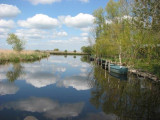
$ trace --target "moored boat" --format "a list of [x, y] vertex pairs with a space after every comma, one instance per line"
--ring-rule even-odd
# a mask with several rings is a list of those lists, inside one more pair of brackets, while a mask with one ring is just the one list
[[128, 73], [128, 68], [123, 66], [114, 65], [110, 65], [110, 72], [113, 72], [119, 74], [124, 74], [124, 75]]
[[123, 74], [119, 74], [112, 72], [109, 73], [109, 74], [114, 77], [120, 80], [127, 80], [127, 75]]

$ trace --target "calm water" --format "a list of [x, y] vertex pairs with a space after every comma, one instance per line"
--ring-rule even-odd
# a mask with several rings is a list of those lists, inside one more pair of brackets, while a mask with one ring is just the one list
[[105, 71], [98, 66], [96, 66], [92, 63], [85, 62], [85, 57], [79, 56], [52, 56], [47, 59], [43, 59], [43, 60], [32, 63], [20, 63], [4, 65], [0, 65], [0, 120], [28, 120], [32, 120], [36, 119], [41, 120], [160, 120], [160, 86], [156, 84], [142, 78], [138, 78], [132, 75], [128, 75], [128, 79], [122, 76], [113, 75], [115, 74], [110, 75]]

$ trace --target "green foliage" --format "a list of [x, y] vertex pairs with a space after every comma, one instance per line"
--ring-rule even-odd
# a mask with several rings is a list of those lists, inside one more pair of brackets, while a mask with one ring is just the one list
[[109, 2], [107, 4], [106, 8], [107, 14], [107, 18], [111, 20], [115, 19], [116, 17], [120, 15], [120, 9], [119, 11], [120, 3], [118, 2], [114, 2], [114, 0], [109, 0]]
[[35, 50], [35, 52], [40, 52], [40, 50]]
[[76, 53], [78, 51], [75, 50], [72, 52]]
[[67, 53], [67, 50], [63, 51]]
[[55, 48], [54, 51], [59, 51], [59, 49], [57, 48]]
[[[155, 60], [159, 61], [160, 59], [160, 50], [157, 49], [159, 49], [160, 39], [159, 35], [160, 31], [160, 1], [158, 0], [152, 0], [154, 1], [148, 0], [134, 0], [136, 1], [128, 0], [118, 0], [120, 1], [109, 0], [109, 1], [106, 6], [105, 9], [101, 8], [98, 9], [93, 12], [93, 14], [95, 18], [94, 25], [95, 23], [95, 33], [96, 35], [95, 40], [96, 38], [95, 43], [93, 46], [93, 50], [96, 55], [101, 57], [114, 58], [116, 61], [118, 57], [123, 59], [119, 59], [119, 61], [123, 61], [126, 64], [130, 66], [134, 67], [138, 66], [141, 67], [145, 66], [149, 71], [154, 71], [153, 68], [158, 68], [154, 67], [157, 65], [151, 65], [152, 61]], [[146, 65], [149, 64], [149, 66]]]
[[81, 49], [83, 53], [92, 54], [92, 47], [90, 46], [84, 46], [82, 47], [81, 48]]
[[12, 33], [10, 33], [9, 35], [8, 33], [7, 43], [10, 45], [12, 45], [13, 50], [20, 52], [21, 51], [24, 49], [25, 42], [19, 39], [18, 36]]
[[12, 82], [13, 82], [18, 79], [21, 75], [22, 73], [23, 75], [22, 69], [23, 71], [23, 68], [20, 63], [17, 63], [13, 64], [13, 70], [8, 71], [6, 75], [9, 81]]

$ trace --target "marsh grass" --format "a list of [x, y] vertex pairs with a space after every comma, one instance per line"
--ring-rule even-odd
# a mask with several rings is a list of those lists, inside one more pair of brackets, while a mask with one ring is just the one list
[[18, 52], [11, 50], [1, 50], [0, 48], [0, 64], [6, 63], [9, 62], [14, 62], [27, 61], [31, 61], [40, 60], [42, 58], [49, 56], [49, 53], [43, 52], [39, 52], [28, 50], [23, 51], [19, 52]]

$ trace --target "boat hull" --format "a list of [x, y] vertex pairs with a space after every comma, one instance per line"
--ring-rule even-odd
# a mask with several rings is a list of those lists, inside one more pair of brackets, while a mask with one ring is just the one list
[[127, 74], [128, 72], [128, 68], [127, 68], [123, 66], [122, 67], [117, 65], [111, 65], [110, 67], [110, 71], [118, 74]]
[[127, 75], [123, 74], [119, 74], [112, 72], [109, 73], [109, 74], [114, 77], [115, 77], [120, 80], [127, 80]]

